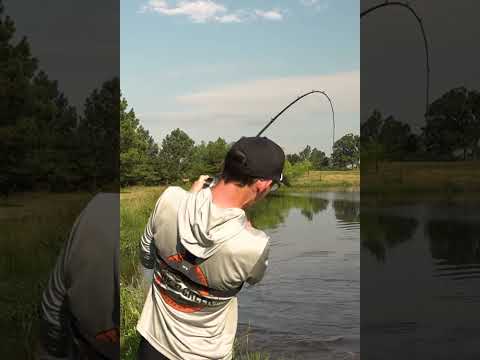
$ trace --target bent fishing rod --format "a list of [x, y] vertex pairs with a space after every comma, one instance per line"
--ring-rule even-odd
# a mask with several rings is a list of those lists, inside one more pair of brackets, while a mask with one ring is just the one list
[[[333, 106], [331, 99], [326, 92], [318, 90], [313, 90], [298, 97], [290, 103], [285, 107], [268, 122], [260, 131], [256, 136], [258, 137], [262, 135], [265, 131], [268, 128], [288, 109], [295, 103], [309, 95], [317, 93], [324, 95], [328, 100], [331, 108], [332, 114], [332, 122], [333, 126], [332, 137], [332, 149], [335, 142], [335, 114]], [[216, 177], [210, 177], [205, 181], [204, 188], [212, 186], [216, 181]], [[287, 179], [284, 180], [288, 181]]]
[[273, 122], [289, 108], [294, 104], [303, 98], [304, 98], [309, 95], [316, 93], [323, 94], [328, 100], [331, 108], [332, 114], [333, 133], [332, 134], [332, 148], [335, 142], [335, 115], [332, 101], [326, 92], [318, 90], [313, 90], [311, 91], [306, 93], [298, 97], [294, 100], [291, 102], [269, 121], [256, 136], [261, 136], [264, 131], [273, 124]]
[[428, 42], [425, 29], [423, 25], [423, 20], [411, 6], [408, 2], [392, 1], [386, 0], [385, 2], [371, 7], [366, 10], [362, 11], [360, 15], [360, 19], [377, 10], [386, 7], [391, 6], [395, 6], [404, 8], [408, 10], [415, 18], [419, 26], [423, 38], [425, 54], [426, 82], [426, 105], [425, 116], [427, 115], [429, 108], [429, 102], [430, 80], [430, 58]]

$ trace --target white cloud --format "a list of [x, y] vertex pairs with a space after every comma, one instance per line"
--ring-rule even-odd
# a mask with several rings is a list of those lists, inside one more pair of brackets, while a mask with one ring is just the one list
[[300, 3], [305, 6], [313, 8], [318, 11], [322, 11], [328, 9], [328, 3], [324, 1], [323, 2], [319, 0], [300, 0]]
[[265, 11], [259, 10], [255, 10], [255, 15], [257, 15], [259, 17], [269, 20], [282, 20], [283, 18], [283, 14], [276, 10]]
[[239, 15], [235, 14], [227, 14], [229, 15], [225, 15], [217, 17], [216, 20], [221, 23], [239, 23], [244, 21]]
[[283, 16], [281, 12], [277, 10], [250, 10], [242, 9], [231, 11], [224, 5], [212, 0], [188, 0], [176, 1], [175, 5], [171, 5], [167, 0], [149, 0], [148, 3], [142, 6], [139, 11], [141, 13], [152, 12], [168, 16], [185, 16], [195, 23], [205, 23], [209, 22], [228, 23], [240, 23], [245, 22], [254, 18], [261, 18], [267, 20], [282, 20]]
[[[337, 112], [359, 112], [360, 78], [358, 71], [327, 75], [285, 77], [270, 79], [250, 81], [203, 91], [177, 97], [177, 102], [183, 106], [189, 106], [193, 112], [207, 113], [211, 115], [220, 114], [234, 117], [267, 114], [281, 107], [303, 93], [313, 89], [326, 91], [332, 99]], [[315, 112], [330, 111], [328, 107], [318, 107], [318, 100], [312, 95], [303, 101], [302, 111]]]
[[168, 16], [183, 15], [189, 17], [194, 22], [203, 23], [221, 16], [228, 10], [222, 5], [210, 0], [183, 1], [177, 2], [176, 6], [170, 7], [166, 1], [160, 0], [150, 0], [147, 5], [143, 8], [146, 11], [156, 12]]
[[[293, 76], [241, 82], [226, 86], [220, 86], [176, 97], [168, 106], [164, 106], [165, 111], [138, 112], [138, 115], [159, 141], [174, 129], [179, 127], [190, 135], [197, 142], [214, 140], [220, 136], [228, 141], [235, 141], [242, 135], [254, 135], [275, 115], [285, 106], [300, 95], [313, 89], [326, 91], [333, 103], [336, 123], [335, 138], [339, 138], [345, 134], [352, 132], [358, 134], [360, 120], [360, 71], [353, 71], [327, 75]], [[287, 152], [298, 152], [308, 144], [330, 154], [332, 142], [331, 110], [327, 99], [323, 95], [316, 94], [304, 98], [284, 113], [281, 120], [265, 134], [284, 146]]]

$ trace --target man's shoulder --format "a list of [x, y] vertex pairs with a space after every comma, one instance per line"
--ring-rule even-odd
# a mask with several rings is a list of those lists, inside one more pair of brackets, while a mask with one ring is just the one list
[[169, 186], [164, 190], [158, 198], [156, 202], [154, 210], [154, 214], [158, 214], [159, 210], [169, 206], [177, 207], [180, 203], [188, 194], [188, 192], [182, 188], [178, 186]]
[[109, 214], [110, 212], [106, 210], [118, 209], [120, 204], [120, 195], [117, 193], [102, 193], [102, 192], [95, 195], [88, 203], [85, 208], [86, 212], [95, 213], [95, 215]]
[[94, 232], [104, 234], [113, 233], [118, 234], [119, 220], [118, 213], [120, 206], [120, 197], [118, 193], [99, 193], [92, 197], [77, 218], [76, 225], [83, 230], [81, 232]]
[[262, 254], [264, 250], [268, 244], [270, 239], [266, 233], [261, 230], [251, 227], [247, 227], [238, 235], [238, 241], [231, 244], [239, 248], [236, 252], [240, 251], [244, 251], [248, 253], [254, 253], [258, 255]]
[[158, 202], [162, 201], [163, 200], [177, 200], [182, 198], [188, 195], [188, 192], [184, 189], [178, 186], [169, 186], [163, 191], [158, 200]]
[[258, 229], [251, 226], [247, 226], [245, 229], [245, 233], [249, 234], [249, 236], [250, 236], [258, 240], [258, 241], [267, 242], [268, 242], [269, 238], [269, 236], [263, 231]]
[[186, 196], [189, 192], [181, 187], [179, 186], [168, 186], [164, 191], [162, 195], [166, 195], [173, 196], [177, 195]]

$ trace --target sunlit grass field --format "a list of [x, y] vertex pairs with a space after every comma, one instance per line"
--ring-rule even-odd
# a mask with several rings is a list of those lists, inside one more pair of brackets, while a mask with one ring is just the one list
[[359, 189], [360, 183], [360, 172], [357, 168], [353, 170], [335, 171], [310, 171], [303, 175], [293, 180], [290, 188], [282, 188], [282, 191], [319, 191], [330, 190]]
[[[156, 201], [166, 187], [159, 186], [157, 187], [131, 187], [122, 189], [120, 197], [121, 201], [120, 217], [121, 225], [121, 242], [120, 246], [121, 256], [121, 356], [123, 360], [136, 359], [136, 353], [139, 341], [139, 337], [135, 328], [143, 306], [146, 292], [145, 286], [142, 282], [142, 275], [139, 270], [139, 241]], [[264, 360], [269, 359], [268, 355], [249, 351], [248, 346], [248, 333], [238, 335], [235, 347], [235, 359], [242, 360]]]
[[361, 175], [362, 181], [362, 192], [436, 192], [455, 193], [476, 191], [480, 191], [480, 161], [453, 161], [451, 162], [380, 162], [378, 168], [378, 172], [376, 172], [375, 166], [363, 166]]

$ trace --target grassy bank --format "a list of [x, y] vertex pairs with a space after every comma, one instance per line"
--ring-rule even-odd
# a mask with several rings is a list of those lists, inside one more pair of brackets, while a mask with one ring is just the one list
[[3, 343], [0, 357], [6, 359], [33, 359], [38, 332], [39, 307], [42, 294], [59, 253], [75, 219], [88, 201], [91, 195], [85, 193], [53, 194], [52, 193], [31, 193], [13, 194], [7, 199], [1, 198], [0, 203], [0, 224], [1, 232], [0, 251], [2, 255], [0, 263], [0, 291], [2, 295], [0, 299], [0, 316], [2, 320], [0, 331]]
[[131, 187], [122, 189], [120, 196], [121, 203], [120, 212], [120, 247], [121, 261], [120, 265], [121, 277], [121, 359], [135, 359], [139, 340], [138, 334], [135, 329], [144, 301], [144, 291], [141, 282], [141, 274], [139, 271], [139, 242], [150, 213], [154, 206], [156, 201], [165, 188], [163, 187]]
[[480, 191], [480, 161], [468, 161], [462, 162], [380, 162], [378, 168], [377, 172], [374, 166], [363, 166], [361, 175], [362, 181], [362, 192], [369, 193], [421, 193], [433, 192], [450, 194], [466, 192], [476, 192]]
[[338, 190], [359, 190], [360, 182], [360, 170], [347, 170], [345, 171], [311, 171], [296, 179], [291, 182], [292, 187], [283, 187], [281, 191], [285, 192], [319, 191]]
[[[136, 353], [139, 341], [139, 337], [135, 329], [144, 302], [145, 288], [141, 281], [142, 276], [139, 271], [139, 241], [147, 221], [156, 201], [166, 187], [159, 186], [157, 187], [131, 187], [122, 189], [121, 196], [121, 207], [120, 211], [121, 229], [120, 249], [121, 253], [121, 359], [125, 360], [136, 359]], [[235, 346], [235, 359], [242, 360], [262, 360], [269, 359], [267, 355], [250, 352], [248, 348], [248, 334], [239, 334]]]

